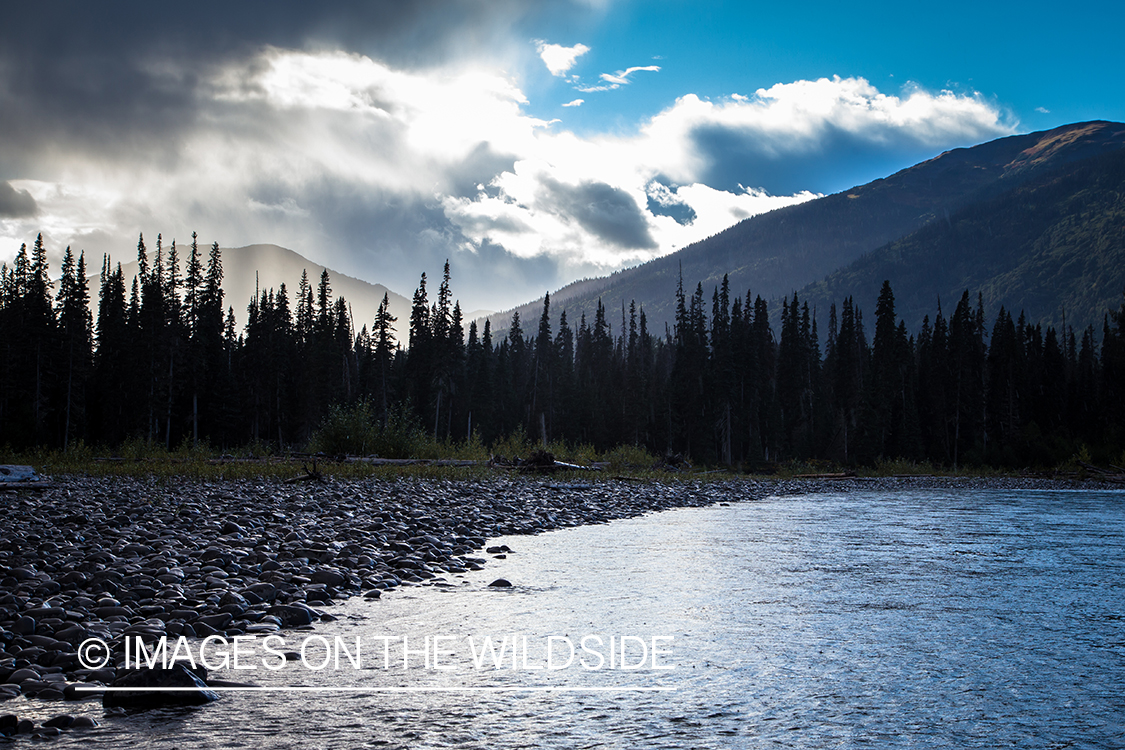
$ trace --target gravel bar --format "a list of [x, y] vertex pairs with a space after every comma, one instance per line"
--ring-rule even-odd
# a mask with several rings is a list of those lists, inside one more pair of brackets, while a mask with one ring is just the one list
[[[333, 617], [320, 608], [357, 594], [375, 600], [387, 588], [446, 583], [446, 576], [482, 568], [493, 549], [485, 549], [488, 538], [603, 522], [671, 508], [748, 501], [774, 495], [874, 490], [959, 489], [1103, 489], [1105, 485], [1058, 480], [926, 477], [816, 480], [739, 479], [726, 481], [565, 481], [506, 476], [493, 479], [451, 480], [422, 479], [325, 481], [293, 485], [277, 481], [159, 482], [151, 479], [55, 477], [50, 490], [0, 492], [0, 701], [22, 695], [47, 700], [74, 700], [86, 695], [77, 685], [109, 685], [119, 678], [123, 639], [258, 635], [293, 629], [310, 629], [316, 621]], [[102, 638], [114, 649], [115, 659], [102, 669], [83, 669], [76, 650], [87, 638]], [[18, 733], [12, 716], [1, 716], [0, 734]], [[50, 728], [25, 725], [18, 732], [42, 732]]]

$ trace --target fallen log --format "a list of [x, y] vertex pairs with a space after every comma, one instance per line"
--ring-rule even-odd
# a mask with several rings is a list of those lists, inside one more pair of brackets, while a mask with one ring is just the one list
[[581, 465], [557, 460], [548, 450], [537, 450], [525, 459], [515, 458], [510, 460], [501, 455], [493, 455], [488, 462], [488, 467], [504, 469], [516, 470], [522, 473], [549, 473], [560, 470], [603, 471], [603, 465]]
[[466, 459], [419, 459], [415, 458], [403, 459], [397, 459], [373, 457], [364, 457], [350, 456], [344, 459], [346, 463], [362, 463], [374, 466], [407, 466], [414, 465], [437, 466], [451, 466], [456, 467], [475, 466], [482, 462]]
[[30, 482], [12, 482], [0, 481], [0, 491], [18, 491], [22, 490], [41, 491], [55, 488], [57, 485], [51, 482], [42, 481]]
[[1081, 460], [1076, 460], [1076, 463], [1087, 470], [1099, 474], [1109, 474], [1113, 473], [1108, 470], [1086, 462]]
[[654, 471], [684, 472], [692, 470], [692, 465], [690, 461], [680, 454], [668, 454], [654, 464], [651, 468]]

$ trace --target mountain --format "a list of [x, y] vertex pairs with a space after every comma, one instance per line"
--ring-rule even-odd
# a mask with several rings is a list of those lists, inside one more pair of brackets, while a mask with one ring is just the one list
[[1107, 310], [1120, 308], [1125, 287], [1125, 149], [1067, 164], [1040, 175], [999, 196], [973, 204], [862, 257], [800, 292], [798, 297], [821, 310], [851, 294], [862, 309], [873, 311], [884, 278], [890, 281], [895, 294], [896, 312], [915, 330], [926, 314], [933, 318], [939, 299], [946, 305], [946, 315], [967, 288], [975, 298], [979, 291], [989, 321], [1003, 305], [1014, 316], [1025, 310], [1033, 321], [1058, 327], [1065, 321], [1078, 329], [1093, 323], [1098, 330]]
[[[307, 271], [310, 284], [315, 288], [325, 267], [311, 261], [294, 251], [272, 244], [257, 244], [236, 248], [222, 248], [224, 307], [233, 307], [239, 328], [245, 325], [247, 318], [247, 307], [256, 290], [277, 289], [283, 282], [287, 287], [291, 307], [295, 309], [295, 298], [302, 271]], [[399, 319], [395, 325], [398, 332], [408, 331], [411, 302], [380, 284], [373, 284], [328, 269], [333, 298], [344, 297], [351, 306], [353, 323], [357, 333], [364, 324], [371, 329], [376, 311], [384, 295], [387, 294], [391, 313]], [[138, 270], [137, 260], [121, 264], [127, 287]], [[98, 275], [89, 278], [95, 315], [98, 284]], [[186, 263], [188, 247], [177, 247], [182, 263]], [[201, 249], [205, 264], [207, 247]]]
[[[750, 294], [772, 300], [804, 288], [877, 249], [977, 205], [983, 205], [1040, 176], [1064, 166], [1110, 154], [1125, 147], [1125, 124], [1098, 121], [1068, 125], [1047, 131], [1003, 138], [970, 148], [955, 149], [890, 176], [837, 194], [751, 217], [715, 235], [662, 258], [601, 278], [580, 281], [551, 295], [553, 319], [565, 308], [572, 322], [584, 311], [589, 319], [600, 298], [612, 323], [620, 307], [634, 300], [646, 311], [650, 330], [659, 331], [673, 319], [676, 287], [681, 271], [687, 295], [701, 282], [707, 297], [728, 273], [732, 294]], [[543, 306], [542, 297], [516, 309], [524, 321], [538, 319]], [[491, 317], [497, 331], [506, 328], [511, 311]]]

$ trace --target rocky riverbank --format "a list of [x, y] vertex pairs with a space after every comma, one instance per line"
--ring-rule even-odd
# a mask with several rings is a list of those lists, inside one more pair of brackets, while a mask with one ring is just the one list
[[[311, 482], [303, 485], [251, 481], [163, 483], [142, 479], [61, 477], [43, 492], [11, 491], [0, 495], [0, 700], [22, 695], [47, 700], [74, 700], [92, 695], [83, 688], [120, 680], [123, 639], [256, 635], [311, 627], [317, 620], [332, 618], [322, 608], [342, 598], [359, 595], [375, 599], [385, 590], [403, 585], [452, 585], [457, 574], [485, 565], [490, 554], [504, 554], [502, 548], [486, 548], [488, 538], [601, 522], [674, 507], [751, 500], [775, 494], [931, 487], [1053, 488], [1090, 485], [1043, 480], [915, 478], [831, 480], [740, 480], [716, 482], [555, 481], [527, 478], [461, 481], [422, 479]], [[90, 637], [103, 639], [115, 652], [104, 669], [83, 668], [77, 647]], [[0, 735], [5, 729], [14, 717], [0, 717]]]

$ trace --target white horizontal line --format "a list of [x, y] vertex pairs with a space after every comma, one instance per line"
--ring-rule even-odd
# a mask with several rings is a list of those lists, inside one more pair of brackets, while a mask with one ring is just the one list
[[[543, 686], [507, 687], [453, 687], [433, 686], [401, 687], [323, 686], [225, 686], [205, 688], [214, 692], [367, 692], [371, 693], [386, 692], [392, 693], [397, 692], [407, 693], [414, 692], [591, 692], [670, 692], [679, 689], [674, 687], [619, 686], [607, 687]], [[75, 692], [190, 692], [204, 688], [178, 687], [113, 687], [77, 686]]]

